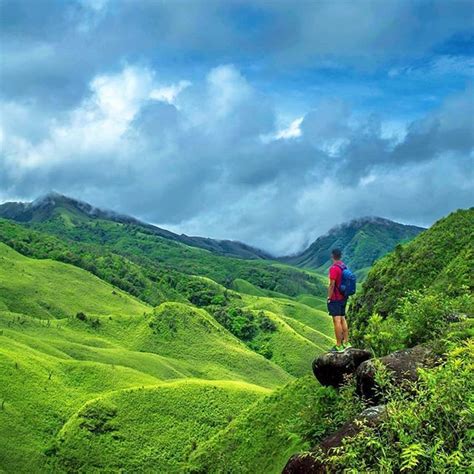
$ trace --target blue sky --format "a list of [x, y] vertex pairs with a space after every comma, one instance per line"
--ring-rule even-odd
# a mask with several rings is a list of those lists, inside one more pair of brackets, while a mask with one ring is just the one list
[[472, 205], [474, 18], [473, 2], [453, 0], [266, 1], [38, 0], [0, 0], [0, 128], [0, 200], [31, 200], [51, 189], [182, 232], [219, 238], [239, 239], [278, 254], [296, 251], [337, 223], [361, 216], [377, 215], [408, 223], [427, 225], [456, 208]]

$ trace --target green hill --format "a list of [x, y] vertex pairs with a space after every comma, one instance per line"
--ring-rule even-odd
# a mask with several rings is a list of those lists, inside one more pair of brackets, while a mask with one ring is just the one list
[[377, 312], [382, 318], [394, 315], [404, 296], [411, 291], [421, 291], [423, 296], [434, 295], [452, 298], [458, 297], [474, 289], [474, 250], [472, 244], [474, 240], [474, 208], [466, 210], [459, 210], [440, 220], [409, 243], [397, 246], [394, 251], [378, 262], [369, 272], [360, 294], [356, 296], [351, 307], [351, 319], [354, 329], [362, 333], [372, 315]]
[[213, 382], [186, 380], [149, 387], [117, 391], [89, 402], [70, 418], [59, 433], [49, 452], [56, 472], [90, 472], [97, 471], [118, 472], [184, 472], [189, 457], [198, 446], [225, 427], [244, 408], [269, 393], [260, 387], [233, 382]]
[[31, 202], [7, 202], [0, 205], [0, 217], [14, 220], [20, 222], [33, 222], [38, 223], [52, 220], [57, 213], [57, 208], [62, 208], [70, 215], [81, 220], [97, 219], [110, 221], [125, 224], [132, 224], [147, 229], [158, 236], [190, 246], [204, 249], [220, 255], [251, 259], [269, 259], [270, 255], [261, 250], [237, 241], [225, 240], [218, 240], [204, 237], [188, 236], [184, 234], [180, 235], [153, 225], [142, 222], [137, 219], [108, 210], [101, 209], [84, 202], [53, 192], [51, 192]]
[[[290, 299], [235, 294], [228, 297], [231, 305], [245, 315], [250, 314], [270, 327], [270, 332], [261, 332], [245, 345], [227, 330], [208, 312], [189, 303], [167, 302], [153, 308], [84, 270], [62, 262], [26, 257], [4, 244], [0, 244], [0, 413], [0, 467], [8, 472], [50, 472], [53, 464], [57, 470], [114, 468], [126, 457], [125, 466], [131, 470], [145, 469], [152, 460], [168, 472], [179, 471], [193, 451], [203, 442], [221, 430], [244, 409], [273, 390], [291, 381], [293, 376], [307, 373], [313, 356], [330, 345], [330, 318], [320, 311]], [[251, 350], [252, 344], [265, 344], [272, 354], [266, 358]], [[214, 282], [196, 278], [222, 296], [227, 290]], [[104, 426], [111, 412], [115, 428], [109, 432]], [[28, 251], [29, 238], [22, 243]]]
[[[5, 245], [0, 243], [0, 379], [0, 466], [8, 472], [43, 472], [46, 460], [44, 454], [65, 422], [87, 401], [110, 392], [135, 387], [151, 387], [168, 380], [184, 379], [227, 380], [231, 399], [238, 385], [241, 393], [233, 397], [232, 414], [238, 412], [237, 401], [242, 400], [242, 408], [252, 400], [289, 381], [291, 377], [282, 369], [249, 349], [220, 325], [204, 311], [182, 303], [166, 303], [154, 309], [85, 271], [63, 263], [47, 260], [36, 260], [21, 255]], [[223, 392], [216, 400], [216, 410], [224, 409], [219, 403], [227, 398]], [[222, 381], [220, 391], [225, 392], [227, 385]]]
[[[110, 252], [124, 257], [151, 273], [169, 273], [179, 280], [179, 275], [194, 275], [205, 276], [230, 288], [236, 279], [242, 279], [261, 289], [293, 296], [303, 293], [322, 295], [325, 289], [315, 276], [288, 266], [277, 265], [269, 260], [263, 260], [264, 254], [253, 260], [223, 256], [221, 251], [217, 252], [192, 246], [194, 241], [190, 243], [189, 238], [183, 239], [167, 231], [140, 222], [133, 218], [98, 210], [88, 204], [79, 202], [63, 196], [53, 195], [32, 203], [6, 203], [0, 206], [0, 217], [15, 221], [34, 229], [59, 237], [74, 245], [78, 243], [87, 244], [96, 253]], [[89, 263], [94, 273], [94, 262]], [[200, 239], [207, 242], [211, 239]]]
[[191, 473], [235, 473], [250, 474], [254, 473], [279, 474], [291, 455], [299, 451], [307, 450], [317, 441], [338, 427], [345, 416], [349, 416], [358, 408], [347, 405], [334, 388], [318, 386], [312, 376], [307, 376], [290, 383], [267, 397], [263, 398], [239, 415], [227, 426], [197, 448], [190, 458]]
[[397, 244], [410, 240], [424, 230], [419, 227], [400, 224], [389, 220], [376, 217], [369, 217], [354, 220], [333, 228], [325, 235], [318, 238], [305, 250], [300, 254], [280, 259], [285, 262], [300, 267], [326, 271], [330, 263], [330, 253], [332, 248], [338, 248], [342, 249], [344, 262], [354, 271], [361, 270], [371, 266], [375, 261], [395, 248]]
[[[149, 310], [147, 306], [129, 295], [81, 269], [50, 260], [36, 260], [22, 256], [4, 244], [0, 242], [0, 308], [8, 311], [46, 319], [53, 318], [64, 318], [72, 316], [81, 311], [98, 315], [126, 314], [137, 315]], [[72, 284], [64, 284], [65, 281]]]

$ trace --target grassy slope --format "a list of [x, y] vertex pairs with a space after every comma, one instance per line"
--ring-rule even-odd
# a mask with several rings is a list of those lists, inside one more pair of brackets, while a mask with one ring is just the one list
[[[0, 372], [1, 376], [0, 401], [5, 402], [0, 414], [0, 466], [8, 472], [38, 471], [44, 459], [42, 454], [60, 428], [75, 411], [88, 400], [114, 390], [160, 384], [164, 380], [195, 377], [252, 382], [271, 389], [291, 379], [282, 369], [253, 352], [217, 324], [206, 312], [178, 303], [163, 304], [152, 314], [144, 315], [150, 308], [98, 279], [87, 272], [58, 262], [29, 259], [2, 245], [0, 263], [2, 282], [0, 289]], [[78, 311], [85, 311], [89, 318], [83, 322], [72, 316], [47, 321], [43, 318], [71, 315]]]
[[[49, 260], [35, 260], [22, 256], [4, 244], [0, 242], [0, 308], [14, 312], [21, 313], [40, 318], [62, 318], [74, 315], [80, 311], [97, 315], [128, 314], [137, 315], [149, 310], [147, 306], [123, 292], [82, 270], [68, 265]], [[72, 285], [63, 285], [64, 280], [74, 281]]]
[[251, 404], [269, 392], [256, 386], [233, 382], [211, 382], [187, 380], [151, 387], [115, 392], [90, 402], [68, 421], [59, 434], [54, 450], [54, 459], [57, 470], [69, 472], [98, 470], [136, 472], [183, 472], [189, 456], [200, 444], [225, 427], [242, 408]]
[[394, 311], [401, 297], [409, 290], [419, 290], [425, 288], [455, 296], [462, 290], [462, 286], [474, 287], [471, 263], [474, 257], [474, 252], [472, 245], [474, 238], [474, 208], [455, 212], [437, 222], [429, 229], [422, 233], [409, 243], [397, 246], [395, 250], [377, 263], [368, 274], [367, 278], [360, 293], [353, 301], [351, 318], [357, 325], [364, 324], [373, 312], [386, 316]]
[[262, 311], [276, 323], [277, 331], [270, 336], [269, 345], [273, 353], [272, 360], [282, 367], [288, 372], [296, 376], [301, 376], [308, 373], [315, 355], [328, 349], [333, 341], [331, 337], [332, 331], [332, 322], [327, 313], [292, 300], [280, 298], [256, 297], [247, 295], [242, 297], [247, 309], [255, 311]]
[[249, 474], [258, 473], [273, 474], [280, 473], [290, 456], [296, 452], [309, 449], [312, 443], [330, 432], [341, 423], [343, 415], [342, 402], [336, 390], [331, 387], [323, 387], [318, 385], [312, 376], [307, 376], [298, 379], [259, 401], [243, 412], [230, 424], [196, 449], [190, 459], [190, 470], [195, 473], [230, 473]]

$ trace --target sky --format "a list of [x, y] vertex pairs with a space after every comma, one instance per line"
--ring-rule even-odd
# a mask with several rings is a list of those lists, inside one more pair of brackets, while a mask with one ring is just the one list
[[0, 201], [31, 200], [53, 190], [98, 206], [131, 215], [180, 233], [243, 241], [278, 255], [296, 252], [337, 224], [363, 216], [378, 216], [425, 227], [453, 210], [474, 205], [473, 155], [474, 141], [474, 3], [460, 0], [323, 0], [319, 1], [273, 0], [169, 0], [0, 0]]

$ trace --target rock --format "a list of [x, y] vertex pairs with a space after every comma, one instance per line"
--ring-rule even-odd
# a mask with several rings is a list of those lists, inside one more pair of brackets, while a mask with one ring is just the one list
[[339, 387], [344, 384], [348, 376], [354, 373], [359, 365], [363, 362], [371, 358], [371, 352], [364, 350], [355, 348], [351, 348], [341, 352], [329, 352], [321, 355], [313, 361], [312, 367], [314, 375], [322, 385], [329, 386]]
[[359, 416], [350, 421], [346, 422], [343, 426], [332, 435], [327, 437], [321, 442], [320, 446], [324, 451], [328, 451], [331, 449], [342, 445], [343, 440], [348, 437], [353, 437], [360, 431], [362, 426], [360, 422], [362, 421], [365, 426], [375, 426], [380, 420], [385, 411], [385, 405], [380, 405], [378, 406], [370, 407], [361, 412]]
[[312, 450], [321, 453], [318, 457], [313, 452], [297, 454], [291, 457], [283, 469], [282, 474], [323, 474], [332, 472], [330, 467], [325, 463], [324, 459], [329, 453], [331, 449], [341, 446], [345, 438], [352, 437], [361, 431], [362, 426], [376, 426], [381, 420], [385, 412], [385, 405], [371, 407], [365, 410], [358, 416], [352, 420], [346, 423], [332, 435], [326, 438], [317, 446]]
[[[424, 346], [419, 345], [409, 349], [397, 351], [387, 356], [377, 359], [390, 371], [393, 382], [398, 385], [408, 382], [413, 382], [417, 380], [419, 368], [429, 368], [434, 366], [439, 362], [439, 357], [434, 354], [432, 350]], [[377, 404], [383, 398], [377, 389], [377, 384], [375, 380], [376, 370], [374, 360], [369, 360], [360, 364], [356, 372], [357, 384], [357, 393], [361, 396]]]
[[306, 474], [311, 473], [318, 474], [322, 474], [326, 473], [323, 463], [319, 460], [311, 453], [302, 453], [300, 454], [296, 454], [291, 457], [283, 469], [282, 474]]

